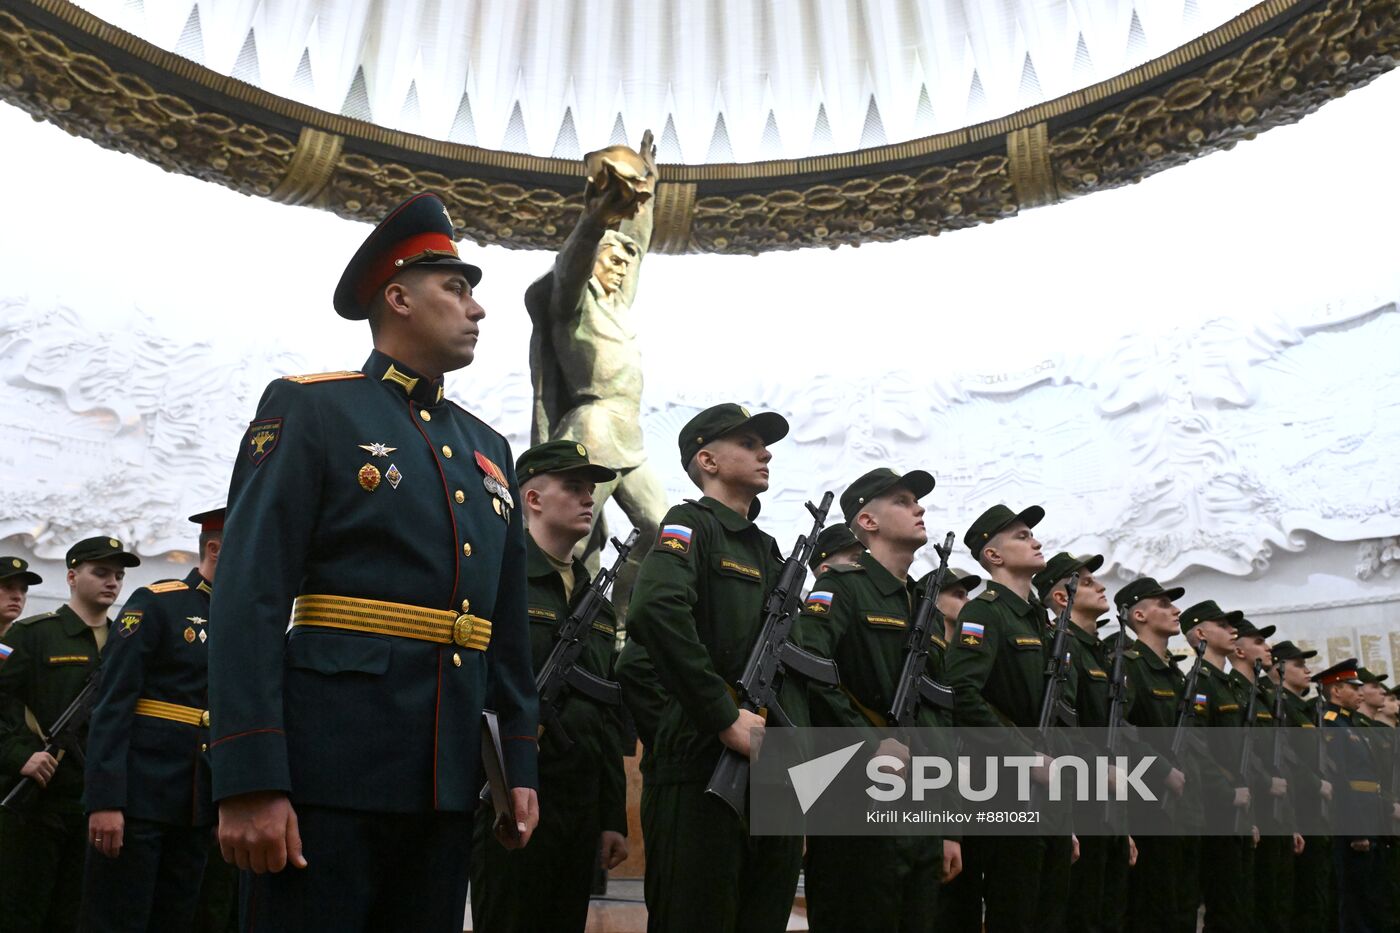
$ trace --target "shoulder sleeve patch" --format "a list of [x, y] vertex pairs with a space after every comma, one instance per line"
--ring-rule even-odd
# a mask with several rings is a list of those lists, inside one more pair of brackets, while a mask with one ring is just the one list
[[657, 550], [669, 551], [676, 554], [688, 554], [693, 538], [693, 527], [676, 523], [670, 523], [662, 526], [655, 548]]
[[184, 582], [179, 580], [169, 580], [151, 584], [148, 588], [152, 593], [161, 594], [173, 592], [185, 591], [189, 589], [188, 585]]
[[144, 612], [140, 610], [127, 610], [122, 613], [115, 627], [117, 634], [124, 638], [130, 637], [139, 628]]
[[299, 375], [292, 375], [282, 376], [284, 380], [300, 384], [306, 384], [335, 381], [359, 379], [365, 378], [365, 373], [357, 371], [334, 371], [322, 373]]
[[985, 628], [981, 623], [965, 620], [960, 622], [959, 639], [960, 644], [972, 647], [980, 646], [985, 638]]
[[808, 594], [803, 606], [803, 611], [811, 614], [824, 615], [831, 611], [834, 595], [833, 591], [827, 590], [814, 590]]
[[250, 461], [257, 467], [271, 455], [277, 446], [282, 431], [283, 420], [280, 416], [251, 422], [245, 435], [245, 450]]

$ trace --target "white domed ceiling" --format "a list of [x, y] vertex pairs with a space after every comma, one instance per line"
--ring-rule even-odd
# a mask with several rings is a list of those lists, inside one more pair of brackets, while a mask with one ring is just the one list
[[276, 94], [327, 111], [424, 136], [499, 150], [570, 159], [610, 142], [636, 142], [645, 127], [655, 130], [661, 162], [696, 164], [788, 159], [883, 146], [979, 123], [1085, 88], [1168, 53], [1252, 7], [1250, 0], [652, 0], [632, 3], [594, 0], [79, 0], [89, 12], [168, 51]]

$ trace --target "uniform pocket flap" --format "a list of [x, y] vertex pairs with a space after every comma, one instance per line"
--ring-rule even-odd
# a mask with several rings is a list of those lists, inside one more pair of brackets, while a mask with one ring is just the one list
[[391, 647], [387, 640], [373, 636], [303, 631], [289, 637], [286, 652], [287, 664], [291, 667], [309, 670], [324, 674], [336, 674], [346, 672], [357, 672], [378, 675], [384, 674], [389, 666]]

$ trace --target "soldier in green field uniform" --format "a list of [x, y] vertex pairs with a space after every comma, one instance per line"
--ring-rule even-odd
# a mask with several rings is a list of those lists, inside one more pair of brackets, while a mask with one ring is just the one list
[[[1237, 744], [1220, 740], [1221, 732], [1211, 736], [1210, 729], [1243, 727], [1245, 711], [1223, 666], [1233, 653], [1237, 627], [1244, 617], [1239, 611], [1225, 613], [1212, 599], [1191, 606], [1181, 614], [1181, 627], [1190, 645], [1205, 641], [1205, 653], [1195, 697], [1197, 726], [1207, 728], [1206, 741], [1212, 759], [1201, 767], [1201, 787], [1208, 835], [1202, 837], [1200, 865], [1202, 897], [1206, 907], [1205, 933], [1245, 930], [1253, 923], [1253, 838], [1248, 830], [1251, 799], [1248, 776], [1238, 773]], [[1233, 835], [1239, 811], [1244, 810], [1245, 834]]]
[[[1079, 726], [1083, 728], [1106, 728], [1111, 704], [1110, 683], [1112, 659], [1096, 633], [1109, 606], [1105, 587], [1093, 577], [1104, 561], [1101, 555], [1077, 557], [1061, 551], [1048, 560], [1045, 569], [1032, 578], [1039, 600], [1053, 616], [1062, 612], [1067, 602], [1066, 582], [1075, 574], [1080, 578], [1069, 625], [1071, 659]], [[1127, 835], [1079, 834], [1080, 856], [1070, 868], [1069, 908], [1065, 916], [1066, 930], [1100, 932], [1119, 928], [1126, 894], [1129, 845]]]
[[[1400, 805], [1397, 801], [1400, 789], [1394, 786], [1393, 760], [1396, 753], [1394, 731], [1391, 725], [1380, 718], [1389, 696], [1384, 683], [1390, 678], [1385, 674], [1377, 674], [1362, 666], [1357, 672], [1361, 682], [1359, 689], [1359, 705], [1353, 716], [1353, 727], [1370, 730], [1366, 734], [1380, 777], [1382, 806], [1400, 821]], [[1386, 910], [1389, 919], [1383, 929], [1390, 931], [1400, 927], [1400, 916], [1395, 913], [1395, 882], [1397, 841], [1393, 833], [1379, 837], [1381, 873], [1384, 878], [1385, 898], [1390, 907]], [[1400, 828], [1400, 822], [1392, 822], [1393, 826]]]
[[[1046, 615], [1032, 594], [1032, 576], [1045, 567], [1045, 559], [1031, 529], [1044, 517], [1044, 509], [1034, 505], [1018, 513], [1003, 505], [994, 506], [975, 519], [963, 540], [990, 578], [985, 590], [962, 609], [957, 634], [946, 655], [946, 676], [955, 696], [955, 722], [960, 726], [996, 728], [1011, 725], [1025, 733], [1036, 729], [1042, 703], [1047, 653], [1043, 643]], [[983, 870], [986, 928], [989, 932], [1045, 930], [1047, 919], [1063, 916], [1070, 860], [1066, 836], [972, 837], [965, 840], [970, 860]], [[1033, 781], [1048, 784], [1049, 749], [1036, 749], [1024, 738], [1019, 753], [1044, 755], [1044, 763], [1031, 770]]]
[[0, 796], [25, 776], [43, 788], [31, 812], [23, 817], [0, 810], [0, 931], [66, 931], [78, 928], [82, 874], [88, 836], [83, 804], [85, 728], [74, 745], [49, 755], [42, 734], [74, 700], [99, 660], [109, 634], [108, 611], [120, 594], [126, 569], [140, 564], [139, 558], [125, 551], [117, 539], [101, 535], [78, 542], [65, 554], [70, 600], [55, 611], [18, 620], [0, 644]]
[[[907, 573], [916, 553], [928, 540], [919, 499], [934, 489], [934, 477], [921, 469], [901, 474], [880, 467], [858, 478], [839, 499], [844, 517], [866, 550], [854, 564], [834, 567], [818, 577], [803, 606], [793, 637], [806, 649], [835, 661], [842, 674], [840, 687], [808, 686], [813, 726], [856, 728], [869, 733], [871, 754], [892, 755], [908, 763], [911, 749], [890, 737], [873, 746], [873, 730], [886, 728], [904, 658], [909, 629], [917, 604], [916, 585]], [[954, 877], [961, 868], [960, 843], [930, 835], [910, 836], [813, 837], [808, 840], [805, 878], [809, 921], [814, 931], [885, 930], [935, 930], [939, 884]], [[941, 720], [933, 708], [920, 709], [920, 726], [938, 726]]]
[[[573, 692], [566, 697], [556, 722], [547, 724], [540, 742], [540, 823], [528, 848], [509, 852], [495, 841], [492, 831], [493, 810], [478, 808], [473, 845], [471, 894], [473, 925], [483, 931], [583, 930], [586, 925], [593, 871], [601, 850], [602, 865], [611, 869], [626, 858], [626, 789], [618, 737], [618, 710]], [[527, 537], [528, 606], [532, 652], [536, 675], [556, 644], [556, 630], [591, 583], [583, 562], [573, 556], [574, 546], [588, 535], [594, 518], [593, 486], [614, 479], [616, 471], [590, 462], [584, 445], [559, 439], [529, 449], [517, 459]], [[606, 681], [613, 675], [616, 618], [611, 605], [605, 604], [586, 636], [578, 667]]]
[[[1282, 898], [1290, 907], [1291, 933], [1322, 933], [1333, 928], [1330, 921], [1333, 880], [1332, 847], [1329, 835], [1305, 835], [1303, 849], [1294, 859], [1292, 896], [1283, 893]], [[1315, 650], [1302, 650], [1289, 640], [1272, 645], [1271, 654], [1280, 679], [1279, 688], [1283, 691], [1285, 724], [1291, 728], [1317, 729], [1317, 702], [1303, 698], [1310, 688], [1311, 673], [1307, 661], [1318, 654]], [[1333, 786], [1323, 775], [1316, 742], [1298, 743], [1302, 759], [1290, 780], [1296, 784], [1295, 813], [1307, 825], [1320, 825], [1322, 802], [1333, 799]]]
[[[1148, 576], [1127, 583], [1115, 596], [1116, 610], [1136, 640], [1124, 648], [1124, 665], [1131, 688], [1124, 720], [1143, 729], [1168, 730], [1176, 727], [1182, 706], [1186, 677], [1175, 664], [1167, 646], [1169, 639], [1180, 631], [1180, 611], [1174, 602], [1184, 594], [1182, 587], [1167, 589]], [[1138, 933], [1195, 933], [1200, 895], [1198, 875], [1199, 838], [1195, 836], [1136, 835], [1137, 859], [1129, 874], [1126, 929]], [[1173, 816], [1186, 828], [1200, 827], [1202, 816], [1186, 789], [1199, 781], [1196, 763], [1187, 759], [1171, 761], [1169, 747], [1142, 747], [1142, 753], [1160, 755], [1160, 761], [1144, 778], [1154, 795], [1174, 807]], [[1157, 818], [1155, 810], [1147, 819]]]
[[[1294, 849], [1300, 851], [1304, 843], [1301, 835], [1293, 832], [1292, 800], [1286, 774], [1274, 775], [1269, 751], [1273, 735], [1262, 731], [1254, 740], [1254, 770], [1251, 776], [1253, 805], [1250, 814], [1252, 824], [1260, 836], [1254, 850], [1254, 903], [1252, 908], [1258, 922], [1268, 929], [1278, 929], [1287, 922], [1290, 904], [1284, 893], [1292, 891]], [[1257, 659], [1267, 671], [1274, 663], [1266, 640], [1275, 633], [1275, 626], [1256, 627], [1246, 618], [1236, 626], [1236, 638], [1230, 678], [1242, 708], [1247, 707], [1252, 690], [1255, 697], [1255, 716], [1251, 726], [1267, 730], [1276, 726], [1273, 714], [1275, 702], [1274, 687], [1266, 676], [1254, 681], [1253, 665]], [[1274, 819], [1274, 798], [1281, 800], [1282, 812], [1278, 821]]]
[[814, 579], [834, 566], [855, 564], [865, 549], [848, 526], [842, 522], [828, 526], [819, 533], [809, 563]]
[[13, 622], [22, 615], [26, 604], [29, 587], [42, 583], [42, 578], [29, 570], [27, 561], [13, 556], [0, 556], [0, 639], [5, 636]]
[[678, 438], [682, 465], [703, 496], [672, 507], [664, 518], [658, 540], [643, 561], [629, 607], [628, 631], [647, 651], [667, 699], [649, 751], [653, 759], [641, 810], [648, 861], [648, 923], [653, 931], [783, 930], [788, 923], [800, 868], [801, 838], [750, 837], [747, 824], [717, 798], [703, 792], [724, 747], [749, 756], [752, 731], [764, 727], [763, 717], [738, 707], [731, 692], [760, 631], [764, 598], [783, 562], [775, 540], [754, 525], [759, 495], [769, 487], [769, 446], [787, 435], [788, 422], [775, 412], [752, 414], [736, 404], [719, 404], [701, 412], [684, 426]]

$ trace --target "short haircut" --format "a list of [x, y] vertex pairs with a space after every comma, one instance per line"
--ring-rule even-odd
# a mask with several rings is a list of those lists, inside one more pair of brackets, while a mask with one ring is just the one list
[[198, 538], [198, 555], [201, 560], [206, 556], [207, 547], [209, 543], [216, 540], [221, 541], [223, 534], [222, 529], [201, 531]]

